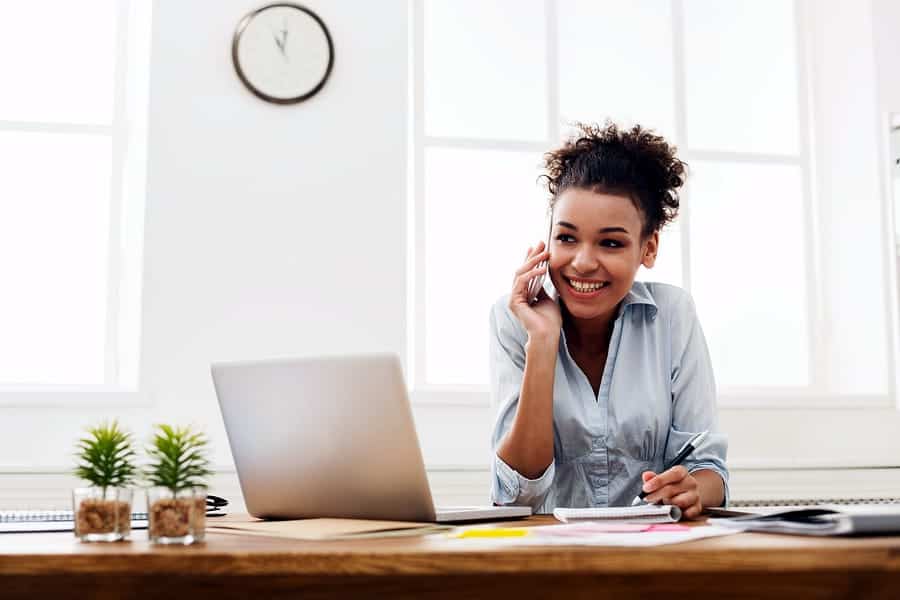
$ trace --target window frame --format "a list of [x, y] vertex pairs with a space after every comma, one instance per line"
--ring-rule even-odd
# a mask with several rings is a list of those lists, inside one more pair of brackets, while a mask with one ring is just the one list
[[104, 359], [104, 383], [91, 385], [69, 384], [25, 384], [0, 382], [0, 407], [66, 407], [75, 405], [108, 406], [149, 406], [149, 401], [139, 388], [140, 284], [142, 277], [143, 217], [146, 187], [146, 119], [152, 4], [141, 0], [115, 0], [115, 63], [113, 77], [113, 110], [111, 123], [107, 125], [63, 122], [0, 120], [0, 132], [35, 132], [108, 136], [111, 146], [111, 161], [107, 271], [107, 305]]
[[[797, 107], [799, 146], [797, 155], [761, 154], [724, 151], [694, 150], [687, 145], [684, 37], [684, 0], [671, 0], [673, 81], [675, 128], [673, 143], [680, 148], [679, 156], [689, 164], [696, 160], [785, 165], [800, 168], [802, 183], [802, 205], [805, 217], [805, 235], [809, 365], [810, 383], [802, 389], [783, 387], [726, 387], [719, 395], [719, 407], [741, 409], [798, 409], [885, 408], [895, 405], [897, 378], [895, 344], [888, 338], [888, 395], [828, 395], [824, 393], [824, 374], [827, 367], [825, 352], [819, 342], [826, 323], [827, 296], [820, 233], [821, 214], [813, 199], [818, 188], [815, 148], [812, 144], [812, 124], [815, 114], [811, 60], [812, 33], [809, 26], [815, 8], [806, 0], [793, 0], [797, 73]], [[558, 43], [558, 8], [556, 0], [544, 0], [547, 52], [546, 58], [548, 139], [544, 142], [532, 142], [435, 137], [425, 135], [424, 60], [424, 4], [411, 0], [410, 7], [412, 112], [410, 122], [410, 182], [408, 198], [409, 233], [408, 335], [407, 370], [413, 402], [432, 405], [488, 406], [490, 401], [487, 385], [448, 385], [427, 383], [425, 377], [425, 284], [424, 245], [425, 175], [423, 166], [426, 149], [431, 147], [542, 152], [556, 144], [560, 137]], [[682, 286], [691, 290], [691, 185], [689, 179], [682, 194], [682, 205], [678, 221], [681, 237]], [[888, 271], [886, 281], [886, 321], [892, 333], [896, 330], [894, 279]]]

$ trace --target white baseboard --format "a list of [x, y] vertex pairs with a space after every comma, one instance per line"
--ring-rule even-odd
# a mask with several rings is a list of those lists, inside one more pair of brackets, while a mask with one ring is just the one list
[[[900, 469], [862, 468], [858, 469], [773, 469], [735, 470], [731, 472], [731, 496], [733, 502], [766, 500], [879, 498], [900, 497]], [[58, 471], [29, 472], [23, 471], [0, 472], [0, 510], [31, 509], [61, 509], [70, 507], [70, 490], [82, 484], [71, 474]], [[485, 504], [489, 502], [490, 477], [488, 469], [443, 467], [429, 469], [428, 474], [435, 503], [443, 506]], [[232, 470], [219, 470], [211, 480], [210, 492], [227, 498], [230, 503], [228, 511], [241, 513], [245, 510], [236, 473]], [[134, 507], [139, 510], [144, 501], [139, 493]]]

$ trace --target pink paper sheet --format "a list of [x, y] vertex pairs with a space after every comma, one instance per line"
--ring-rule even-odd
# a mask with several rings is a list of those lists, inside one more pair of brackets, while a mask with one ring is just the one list
[[605, 523], [587, 522], [535, 528], [534, 532], [543, 536], [566, 537], [575, 537], [603, 533], [630, 533], [653, 532], [679, 532], [688, 531], [688, 527], [676, 524]]

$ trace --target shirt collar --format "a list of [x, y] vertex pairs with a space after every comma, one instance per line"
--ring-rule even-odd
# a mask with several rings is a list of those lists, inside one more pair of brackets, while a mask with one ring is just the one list
[[651, 318], [655, 318], [658, 308], [647, 286], [642, 282], [638, 281], [634, 281], [631, 289], [622, 301], [618, 312], [617, 317], [624, 313], [627, 307], [634, 305], [638, 305], [642, 304], [648, 306], [648, 313]]

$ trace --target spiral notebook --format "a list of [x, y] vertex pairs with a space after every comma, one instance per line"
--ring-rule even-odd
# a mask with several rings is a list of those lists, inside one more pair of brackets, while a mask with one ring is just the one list
[[645, 505], [618, 507], [565, 508], [556, 508], [552, 513], [557, 520], [564, 522], [595, 521], [612, 521], [650, 523], [669, 523], [679, 521], [682, 515], [680, 508], [676, 506], [644, 504]]
[[[0, 533], [34, 532], [73, 531], [74, 527], [74, 516], [71, 510], [13, 510], [9, 511], [0, 511]], [[146, 512], [133, 512], [131, 529], [146, 529], [148, 525]]]
[[[64, 531], [72, 531], [74, 527], [74, 516], [72, 510], [0, 510], [0, 533]], [[216, 517], [225, 515], [224, 509], [229, 503], [227, 499], [211, 494], [207, 494], [206, 501], [206, 517]], [[146, 529], [148, 525], [148, 516], [146, 512], [133, 512], [131, 529]]]

